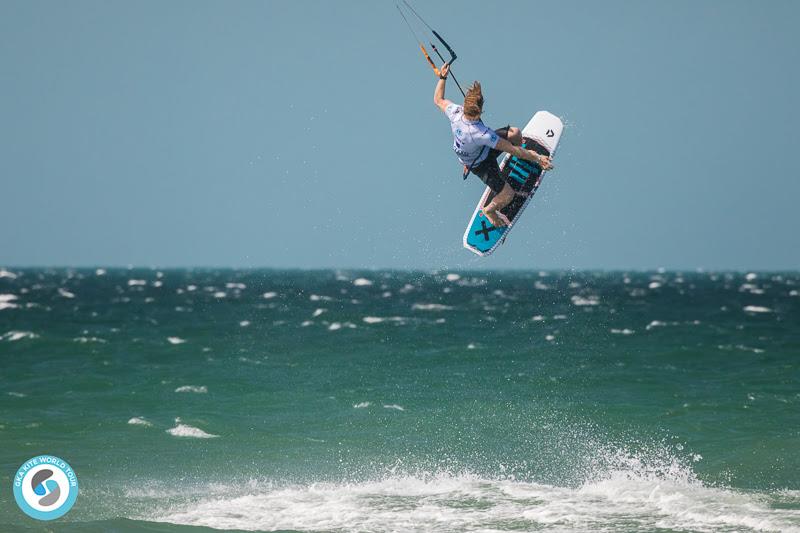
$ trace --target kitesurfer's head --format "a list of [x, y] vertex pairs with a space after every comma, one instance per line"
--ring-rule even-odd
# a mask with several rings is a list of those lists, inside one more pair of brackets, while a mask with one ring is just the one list
[[481, 84], [476, 80], [467, 91], [464, 101], [463, 110], [465, 118], [472, 120], [476, 120], [480, 118], [484, 101], [481, 89]]

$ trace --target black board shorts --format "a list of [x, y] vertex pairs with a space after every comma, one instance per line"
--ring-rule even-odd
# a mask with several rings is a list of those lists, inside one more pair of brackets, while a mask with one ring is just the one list
[[501, 172], [497, 159], [503, 152], [495, 149], [490, 149], [486, 158], [471, 168], [471, 172], [480, 178], [495, 194], [499, 194], [506, 182]]

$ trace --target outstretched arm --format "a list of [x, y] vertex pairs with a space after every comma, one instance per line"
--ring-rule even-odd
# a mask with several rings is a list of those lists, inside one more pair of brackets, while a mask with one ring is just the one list
[[446, 110], [447, 106], [451, 104], [452, 102], [444, 98], [446, 78], [449, 71], [449, 65], [445, 64], [440, 69], [440, 76], [435, 89], [434, 100], [435, 105], [443, 112]]
[[508, 153], [519, 158], [534, 162], [540, 165], [544, 171], [552, 168], [551, 160], [550, 157], [539, 154], [535, 151], [516, 146], [507, 140], [501, 137], [496, 144], [495, 149]]

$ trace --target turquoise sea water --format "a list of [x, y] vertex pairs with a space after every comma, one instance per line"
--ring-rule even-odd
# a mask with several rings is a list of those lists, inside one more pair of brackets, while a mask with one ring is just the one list
[[[391, 271], [77, 270], [0, 269], [0, 531], [205, 531], [209, 529], [307, 531], [800, 531], [800, 273], [395, 272]], [[75, 506], [63, 519], [43, 525], [24, 516], [13, 501], [11, 477], [25, 460], [42, 452], [64, 457], [76, 471], [82, 488]]]

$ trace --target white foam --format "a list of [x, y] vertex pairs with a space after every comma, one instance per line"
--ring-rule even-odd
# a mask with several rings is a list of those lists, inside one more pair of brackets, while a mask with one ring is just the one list
[[172, 336], [174, 337], [168, 337], [167, 340], [170, 344], [176, 345], [185, 343], [187, 342], [186, 340], [179, 337], [178, 337]]
[[17, 341], [25, 339], [36, 339], [40, 336], [32, 332], [22, 331], [16, 331], [12, 330], [0, 336], [0, 340], [3, 340], [11, 342]]
[[341, 329], [342, 325], [341, 323], [337, 322], [333, 322], [328, 326], [328, 330], [333, 331], [335, 331]]
[[595, 306], [599, 305], [599, 298], [596, 296], [590, 296], [584, 297], [577, 295], [571, 297], [572, 304], [576, 306]]
[[412, 305], [412, 310], [429, 311], [441, 311], [452, 310], [454, 307], [441, 304], [433, 303], [416, 303]]
[[385, 404], [387, 405], [383, 405], [383, 408], [388, 409], [398, 410], [401, 411], [405, 411], [405, 408], [397, 404]]
[[744, 313], [745, 312], [752, 313], [768, 313], [773, 312], [773, 310], [767, 307], [760, 306], [748, 305], [743, 308]]
[[758, 277], [756, 273], [752, 273], [752, 272], [746, 274], [745, 279], [748, 281], [752, 281], [756, 279]]
[[326, 312], [326, 309], [322, 308], [317, 308], [312, 314], [312, 318], [315, 318], [321, 315], [325, 312]]
[[66, 298], [70, 299], [75, 298], [75, 294], [67, 290], [62, 288], [58, 288], [58, 294], [63, 297]]
[[403, 323], [406, 319], [400, 316], [386, 317], [367, 316], [362, 318], [362, 321], [368, 324], [373, 324], [387, 322], [392, 322]]
[[217, 291], [213, 293], [213, 297], [217, 299], [222, 299], [227, 297], [227, 293], [223, 291]]
[[128, 420], [127, 424], [132, 425], [136, 425], [146, 427], [151, 427], [153, 424], [145, 419], [141, 417], [133, 417]]
[[461, 278], [460, 274], [454, 273], [448, 273], [446, 276], [446, 280], [450, 282], [454, 282], [460, 280]]
[[663, 285], [659, 282], [657, 281], [653, 281], [648, 284], [648, 289], [656, 289], [661, 287]]
[[631, 335], [635, 333], [635, 331], [627, 328], [621, 329], [613, 329], [613, 328], [609, 331], [613, 334], [630, 335]]
[[247, 320], [243, 320], [239, 322], [239, 326], [242, 327], [247, 327], [251, 325], [251, 322]]
[[129, 279], [127, 283], [129, 287], [140, 286], [146, 286], [147, 283], [146, 280], [140, 279]]
[[14, 301], [18, 299], [18, 296], [14, 294], [0, 294], [0, 303], [6, 302], [10, 302]]
[[17, 278], [16, 274], [3, 268], [0, 268], [0, 278], [5, 278], [10, 279], [12, 280]]
[[19, 306], [13, 303], [4, 302], [0, 302], [0, 310], [18, 308]]
[[208, 392], [207, 386], [184, 385], [176, 388], [174, 392], [179, 393], [199, 393], [203, 394]]
[[310, 301], [331, 301], [332, 299], [331, 297], [327, 296], [312, 294], [309, 297]]
[[266, 292], [261, 296], [265, 299], [271, 299], [276, 297], [277, 295], [277, 293], [273, 291], [269, 291], [271, 292]]
[[6, 393], [8, 394], [7, 395], [12, 397], [21, 398], [27, 397], [27, 394], [18, 392], [10, 391]]
[[370, 286], [374, 284], [371, 280], [364, 278], [358, 278], [353, 281], [353, 285], [358, 286]]
[[762, 495], [705, 486], [691, 476], [678, 471], [660, 473], [622, 469], [575, 487], [557, 486], [509, 478], [493, 479], [466, 472], [454, 474], [433, 472], [414, 475], [391, 474], [381, 479], [356, 482], [293, 484], [254, 479], [226, 485], [215, 482], [192, 488], [192, 493], [207, 495], [181, 504], [160, 503], [181, 493], [171, 489], [151, 490], [145, 495], [161, 505], [161, 510], [147, 517], [156, 521], [226, 530], [365, 531], [380, 533], [396, 532], [463, 531], [497, 532], [512, 529], [516, 531], [648, 531], [659, 530], [700, 531], [800, 531], [800, 513], [796, 509], [775, 507]]
[[243, 283], [229, 282], [227, 283], [226, 283], [225, 287], [229, 289], [242, 290], [246, 289], [246, 284]]
[[107, 340], [97, 337], [93, 337], [82, 336], [73, 338], [73, 342], [77, 342], [82, 344], [91, 343], [99, 343], [103, 344], [107, 343]]
[[371, 402], [365, 401], [366, 402], [361, 402], [353, 405], [353, 408], [359, 409], [369, 407], [371, 404]]
[[176, 418], [175, 421], [176, 426], [165, 431], [168, 433], [176, 437], [201, 438], [215, 438], [220, 436], [218, 435], [210, 434], [200, 429], [183, 423], [180, 418]]

